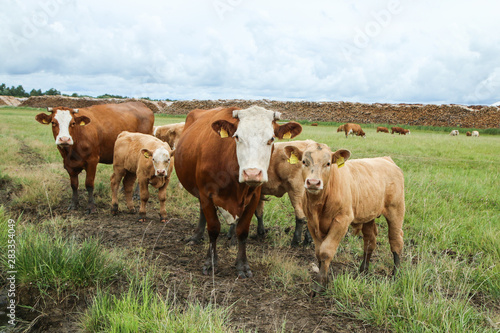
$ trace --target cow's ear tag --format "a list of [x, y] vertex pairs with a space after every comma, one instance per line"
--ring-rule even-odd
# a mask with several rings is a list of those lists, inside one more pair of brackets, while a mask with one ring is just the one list
[[148, 152], [144, 152], [144, 156], [145, 158], [149, 158], [149, 156]]
[[225, 138], [228, 137], [228, 134], [226, 130], [221, 128], [220, 133], [221, 138]]
[[85, 121], [81, 121], [80, 126], [82, 126], [86, 125]]
[[293, 153], [291, 153], [291, 155], [289, 159], [286, 160], [291, 164], [296, 164], [300, 161], [299, 160], [295, 154]]
[[339, 168], [343, 166], [344, 166], [345, 162], [344, 158], [341, 156], [337, 159], [336, 163], [338, 167]]
[[291, 139], [291, 132], [290, 131], [288, 132], [283, 135], [283, 139]]
[[46, 124], [50, 123], [47, 121], [49, 120], [44, 119], [43, 118], [43, 123]]

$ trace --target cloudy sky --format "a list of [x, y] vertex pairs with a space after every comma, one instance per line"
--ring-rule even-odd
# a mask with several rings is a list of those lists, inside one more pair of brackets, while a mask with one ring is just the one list
[[0, 15], [0, 81], [10, 86], [22, 84], [26, 90], [55, 88], [69, 94], [74, 92], [95, 96], [106, 93], [137, 97], [144, 96], [160, 99], [225, 99], [229, 98], [328, 101], [487, 104], [500, 101], [500, 2], [496, 0], [312, 0], [304, 1], [266, 0], [166, 0], [162, 1], [30, 0], [2, 0]]

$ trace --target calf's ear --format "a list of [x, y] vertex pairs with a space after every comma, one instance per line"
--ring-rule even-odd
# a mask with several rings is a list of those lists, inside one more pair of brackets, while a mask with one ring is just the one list
[[344, 162], [348, 160], [350, 158], [351, 154], [349, 150], [341, 149], [338, 150], [332, 153], [332, 164], [335, 163], [340, 167], [343, 166]]
[[275, 135], [278, 139], [290, 139], [295, 137], [300, 134], [302, 130], [302, 126], [298, 123], [292, 121], [282, 125], [279, 125], [273, 122]]
[[145, 158], [149, 158], [153, 156], [153, 152], [150, 150], [146, 148], [142, 148], [140, 152], [142, 153]]
[[84, 126], [90, 123], [91, 121], [91, 119], [85, 116], [79, 116], [74, 118], [77, 125]]
[[52, 119], [52, 115], [48, 115], [44, 113], [39, 113], [41, 114], [36, 115], [35, 119], [40, 123], [46, 125], [51, 123]]
[[225, 120], [218, 120], [214, 122], [213, 122], [211, 126], [214, 131], [222, 137], [220, 138], [232, 137], [235, 133], [238, 127], [234, 124]]
[[302, 162], [303, 152], [296, 147], [294, 146], [287, 146], [285, 147], [284, 148], [284, 153], [288, 159], [286, 160], [291, 164], [296, 164]]

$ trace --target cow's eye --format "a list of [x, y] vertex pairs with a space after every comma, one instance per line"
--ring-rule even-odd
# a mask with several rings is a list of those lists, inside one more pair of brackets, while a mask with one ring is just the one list
[[273, 136], [269, 141], [268, 139], [267, 145], [271, 145], [275, 140], [275, 139]]
[[329, 162], [325, 165], [328, 167], [332, 164]]
[[52, 126], [55, 127], [56, 125], [56, 123], [54, 122], [52, 122]]
[[239, 142], [239, 136], [238, 135], [234, 135], [235, 140], [238, 142]]

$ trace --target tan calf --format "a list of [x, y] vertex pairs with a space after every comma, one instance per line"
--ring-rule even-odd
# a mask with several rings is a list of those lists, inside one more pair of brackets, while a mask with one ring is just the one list
[[172, 149], [175, 149], [176, 145], [184, 128], [185, 122], [180, 122], [182, 123], [177, 123], [160, 126], [155, 126], [153, 129], [153, 136], [154, 136], [165, 142], [167, 142]]
[[168, 144], [150, 135], [135, 133], [124, 131], [118, 137], [115, 143], [113, 165], [113, 173], [111, 177], [112, 203], [111, 211], [114, 216], [118, 213], [118, 190], [122, 177], [127, 207], [131, 213], [135, 212], [132, 199], [133, 185], [136, 179], [138, 180], [141, 201], [139, 213], [140, 216], [139, 221], [144, 222], [146, 217], [146, 207], [149, 197], [148, 185], [151, 185], [159, 190], [158, 194], [160, 203], [160, 221], [166, 222], [166, 210], [165, 206], [166, 196], [166, 189], [169, 182], [173, 166], [171, 159], [174, 153]]
[[344, 126], [344, 132], [347, 139], [349, 134], [359, 136], [363, 136], [361, 137], [366, 138], [366, 135], [364, 131], [362, 130], [360, 125], [358, 124], [350, 123], [346, 123]]
[[389, 229], [389, 240], [394, 259], [395, 270], [398, 266], [403, 245], [403, 236], [402, 225], [405, 211], [404, 190], [404, 179], [402, 171], [389, 157], [371, 158], [347, 161], [350, 156], [350, 152], [346, 150], [338, 150], [333, 154], [326, 144], [313, 143], [307, 146], [304, 151], [292, 146], [284, 148], [287, 155], [295, 154], [302, 162], [302, 175], [306, 192], [304, 199], [304, 209], [307, 217], [309, 230], [315, 244], [315, 252], [319, 265], [319, 288], [315, 291], [320, 291], [327, 285], [329, 268], [331, 262], [343, 237], [352, 223], [357, 230], [362, 230], [364, 241], [364, 258], [360, 268], [360, 272], [365, 272], [368, 268], [371, 256], [376, 246], [377, 229], [375, 223], [375, 219], [383, 214], [386, 218]]

